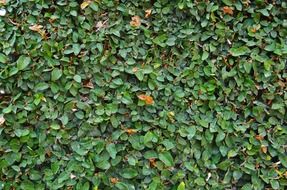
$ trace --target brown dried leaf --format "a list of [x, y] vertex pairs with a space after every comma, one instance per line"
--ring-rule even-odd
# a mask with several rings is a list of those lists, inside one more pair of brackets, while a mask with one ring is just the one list
[[129, 135], [135, 134], [137, 131], [134, 129], [125, 129], [125, 132]]
[[138, 98], [141, 100], [146, 101], [144, 102], [148, 105], [150, 105], [154, 103], [153, 97], [143, 94], [139, 95], [138, 94]]
[[33, 31], [40, 32], [43, 27], [44, 26], [36, 24], [29, 27], [29, 29]]
[[0, 126], [4, 124], [5, 120], [6, 119], [2, 116], [0, 116]]
[[131, 70], [135, 73], [139, 70], [137, 69], [139, 68], [135, 67]]
[[133, 16], [131, 22], [130, 20], [130, 25], [133, 27], [139, 27], [141, 24], [141, 20], [139, 16]]
[[110, 178], [111, 183], [114, 184], [118, 183], [119, 181], [119, 179], [117, 178], [112, 178], [114, 177]]
[[6, 4], [6, 0], [0, 0], [0, 4], [6, 5], [4, 4]]
[[98, 23], [97, 21], [96, 28], [100, 28], [99, 29], [104, 27], [104, 25], [102, 21], [99, 21]]
[[70, 179], [73, 179], [77, 177], [77, 176], [71, 173], [70, 175]]
[[256, 28], [252, 28], [250, 31], [253, 33], [256, 33], [257, 29]]
[[156, 162], [155, 158], [150, 158], [149, 160], [151, 168], [152, 167], [156, 167]]
[[146, 11], [145, 9], [145, 18], [151, 17], [150, 16], [152, 12], [152, 10], [151, 9], [147, 9]]
[[41, 38], [47, 39], [46, 33], [45, 30], [44, 30], [42, 25], [35, 24], [35, 25], [30, 26], [29, 29], [33, 31], [37, 32], [43, 37]]
[[250, 0], [245, 0], [242, 2], [245, 6], [249, 6], [250, 2], [251, 4]]
[[260, 135], [256, 135], [255, 138], [255, 139], [260, 141], [264, 139], [264, 137]]
[[93, 82], [92, 84], [91, 80], [86, 80], [88, 81], [85, 81], [83, 86], [87, 88], [93, 89], [94, 87]]
[[232, 7], [224, 6], [223, 9], [223, 13], [226, 14], [233, 15], [233, 8]]

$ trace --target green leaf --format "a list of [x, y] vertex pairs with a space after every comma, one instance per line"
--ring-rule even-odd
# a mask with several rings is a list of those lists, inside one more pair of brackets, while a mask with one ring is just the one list
[[13, 107], [11, 103], [10, 105], [2, 110], [2, 111], [4, 114], [8, 114], [8, 113], [12, 112]]
[[78, 55], [80, 53], [81, 49], [81, 48], [79, 44], [73, 44], [73, 51], [75, 55]]
[[23, 70], [30, 64], [31, 60], [31, 58], [29, 57], [27, 57], [23, 55], [19, 57], [17, 61], [17, 69], [19, 70]]
[[49, 88], [49, 85], [48, 84], [44, 82], [42, 82], [38, 83], [35, 87], [35, 90], [38, 91], [43, 91]]
[[50, 125], [50, 128], [55, 130], [59, 130], [60, 129], [60, 125], [56, 123], [54, 123]]
[[144, 75], [142, 71], [140, 70], [136, 72], [135, 75], [139, 81], [142, 81], [144, 77]]
[[19, 137], [26, 136], [31, 132], [27, 129], [16, 129], [15, 132], [16, 136]]
[[26, 190], [35, 190], [35, 186], [34, 185], [31, 181], [25, 181], [27, 180], [23, 181], [22, 180], [20, 187], [21, 185], [21, 189]]
[[279, 189], [280, 187], [280, 185], [278, 181], [276, 180], [270, 180], [271, 186], [273, 189]]
[[153, 133], [149, 131], [149, 132], [146, 133], [144, 137], [144, 144], [146, 144], [153, 140], [155, 138], [156, 138], [154, 134]]
[[115, 159], [116, 157], [117, 152], [116, 147], [114, 143], [110, 143], [112, 144], [108, 144], [106, 148], [106, 150], [107, 150], [109, 154], [112, 159]]
[[137, 176], [138, 174], [137, 170], [130, 168], [127, 168], [123, 169], [120, 173], [120, 174], [122, 177], [127, 179], [131, 179]]
[[73, 78], [76, 82], [81, 83], [81, 76], [79, 75], [75, 75]]
[[245, 54], [250, 53], [250, 49], [248, 47], [244, 46], [236, 48], [235, 47], [231, 48], [230, 51], [231, 55], [236, 57], [238, 56], [247, 55]]
[[234, 150], [230, 150], [228, 153], [228, 158], [235, 157], [238, 153], [238, 151]]
[[204, 61], [205, 60], [208, 58], [209, 54], [207, 51], [204, 51], [201, 59]]
[[205, 186], [206, 183], [204, 179], [205, 178], [199, 177], [195, 179], [195, 183], [200, 186]]
[[193, 126], [186, 128], [187, 133], [188, 131], [188, 136], [187, 136], [190, 141], [195, 135], [196, 133], [196, 128]]
[[231, 165], [231, 161], [229, 160], [225, 160], [223, 161], [218, 164], [218, 168], [222, 170], [227, 170], [230, 165]]
[[101, 161], [97, 163], [96, 162], [96, 167], [97, 167], [103, 170], [107, 170], [111, 167], [110, 163], [106, 160], [102, 160], [104, 161]]
[[8, 60], [6, 55], [5, 55], [1, 53], [0, 54], [0, 63], [7, 63]]
[[158, 45], [162, 47], [165, 47], [165, 43], [164, 43], [167, 39], [167, 35], [165, 34], [161, 34], [163, 35], [160, 35], [153, 39], [153, 42]]
[[222, 0], [222, 1], [225, 5], [232, 6], [233, 5], [233, 1], [231, 0]]
[[166, 42], [167, 45], [170, 46], [174, 46], [175, 45], [176, 37], [173, 36], [169, 38], [168, 39]]
[[58, 80], [62, 75], [62, 70], [61, 70], [57, 68], [53, 69], [53, 71], [51, 73], [51, 80], [54, 81]]
[[159, 158], [166, 166], [171, 167], [175, 164], [174, 163], [172, 155], [168, 152], [163, 152], [159, 154]]

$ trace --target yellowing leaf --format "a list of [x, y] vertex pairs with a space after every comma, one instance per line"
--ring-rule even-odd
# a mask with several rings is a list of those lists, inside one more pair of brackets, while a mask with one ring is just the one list
[[177, 190], [185, 190], [185, 183], [183, 182], [181, 182], [177, 188]]
[[261, 145], [261, 151], [266, 154], [268, 149], [267, 150], [267, 146]]
[[139, 16], [135, 16], [131, 18], [133, 19], [130, 21], [130, 25], [133, 27], [139, 27], [141, 24], [141, 20]]
[[147, 105], [150, 105], [154, 103], [153, 97], [143, 94], [139, 95], [138, 96], [139, 99], [144, 101]]
[[86, 8], [88, 6], [90, 6], [88, 5], [92, 2], [90, 0], [82, 2], [82, 4], [80, 6], [82, 10]]

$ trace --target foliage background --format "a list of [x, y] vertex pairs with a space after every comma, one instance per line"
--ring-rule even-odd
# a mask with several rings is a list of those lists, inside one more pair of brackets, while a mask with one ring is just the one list
[[0, 17], [0, 124], [0, 189], [80, 189], [117, 189], [121, 190], [146, 189], [150, 190], [167, 189], [287, 189], [286, 125], [286, 112], [287, 96], [286, 92], [287, 24], [287, 4], [285, 0], [262, 1], [225, 0], [221, 1], [163, 0], [116, 0], [81, 1], [69, 0], [1, 0], [0, 5], [8, 12]]

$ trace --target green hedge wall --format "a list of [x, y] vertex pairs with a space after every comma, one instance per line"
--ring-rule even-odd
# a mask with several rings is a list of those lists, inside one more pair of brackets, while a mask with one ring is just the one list
[[78, 1], [72, 0], [0, 0], [0, 189], [42, 190], [46, 189], [105, 190], [155, 190], [230, 189], [234, 190], [287, 189], [287, 129], [286, 116], [287, 94], [286, 88], [287, 76], [286, 66], [287, 54], [287, 2], [283, 0], [217, 0], [95, 0]]

